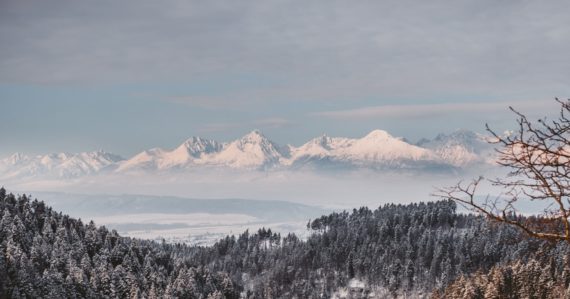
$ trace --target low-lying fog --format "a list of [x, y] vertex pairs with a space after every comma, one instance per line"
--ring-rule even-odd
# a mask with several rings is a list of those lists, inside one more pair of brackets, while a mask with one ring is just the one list
[[[29, 194], [48, 203], [56, 209], [85, 221], [94, 220], [97, 224], [116, 229], [121, 233], [128, 236], [198, 244], [209, 244], [228, 234], [239, 234], [247, 229], [255, 230], [264, 226], [282, 233], [293, 232], [303, 235], [307, 233], [305, 226], [308, 220], [330, 212], [367, 206], [372, 209], [387, 203], [405, 203], [438, 200], [431, 195], [437, 187], [451, 186], [462, 180], [467, 182], [478, 175], [464, 173], [452, 175], [448, 174], [438, 174], [380, 173], [376, 171], [365, 171], [321, 174], [297, 171], [267, 172], [241, 172], [213, 170], [209, 172], [154, 175], [91, 176], [75, 180], [41, 181], [30, 181], [10, 186], [10, 191]], [[481, 190], [481, 195], [492, 192], [488, 186]]]

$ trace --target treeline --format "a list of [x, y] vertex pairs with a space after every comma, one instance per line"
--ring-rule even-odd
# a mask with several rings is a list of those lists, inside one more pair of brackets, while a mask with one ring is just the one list
[[[307, 226], [316, 233], [303, 242], [292, 235], [286, 236], [278, 247], [272, 250], [265, 250], [268, 243], [259, 242], [259, 234], [252, 238], [245, 234], [237, 238], [229, 237], [215, 245], [212, 250], [205, 250], [200, 262], [210, 265], [212, 270], [228, 272], [239, 285], [249, 285], [248, 290], [257, 298], [281, 297], [286, 298], [330, 298], [336, 290], [345, 286], [351, 278], [357, 278], [366, 282], [372, 293], [390, 294], [394, 296], [425, 297], [435, 289], [441, 290], [462, 275], [480, 271], [485, 272], [494, 266], [519, 261], [524, 262], [535, 256], [535, 252], [547, 252], [559, 258], [551, 266], [559, 272], [565, 265], [561, 257], [570, 254], [569, 247], [562, 243], [555, 245], [527, 238], [514, 228], [490, 223], [481, 217], [457, 214], [455, 202], [441, 201], [440, 202], [400, 205], [388, 204], [373, 211], [367, 208], [356, 209], [351, 212], [334, 213], [311, 221]], [[239, 276], [245, 273], [255, 281], [239, 281]]]
[[215, 272], [203, 266], [194, 267], [182, 262], [183, 258], [178, 256], [184, 246], [176, 246], [122, 237], [104, 227], [98, 227], [92, 222], [85, 224], [80, 221], [54, 211], [42, 202], [23, 196], [16, 197], [0, 189], [0, 275], [0, 298], [176, 298], [239, 298], [238, 290], [226, 273]]
[[[386, 205], [374, 210], [362, 208], [350, 212], [334, 213], [312, 220], [306, 225], [313, 233], [305, 241], [292, 234], [282, 236], [266, 229], [224, 238], [211, 247], [200, 247], [161, 243], [121, 237], [114, 231], [110, 231], [91, 222], [87, 224], [54, 211], [42, 202], [23, 196], [15, 196], [0, 190], [0, 298], [332, 298], [354, 278], [364, 282], [367, 290], [361, 294], [388, 294], [395, 296], [428, 297], [434, 289], [440, 294], [456, 294], [465, 280], [478, 275], [481, 282], [495, 280], [486, 277], [501, 267], [534, 260], [546, 263], [535, 256], [538, 251], [549, 257], [548, 264], [553, 278], [562, 277], [568, 267], [565, 258], [570, 252], [566, 244], [551, 244], [526, 238], [513, 228], [492, 224], [477, 216], [457, 214], [455, 204], [447, 201], [401, 205]], [[550, 284], [566, 290], [570, 279], [560, 279]], [[528, 275], [526, 282], [536, 278], [535, 283], [540, 283], [539, 276]]]

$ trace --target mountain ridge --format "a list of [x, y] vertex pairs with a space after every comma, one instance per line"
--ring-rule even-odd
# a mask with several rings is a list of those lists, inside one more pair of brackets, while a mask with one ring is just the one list
[[288, 145], [282, 146], [274, 142], [257, 129], [235, 140], [222, 143], [215, 140], [194, 136], [172, 149], [154, 148], [146, 150], [127, 158], [102, 151], [86, 152], [74, 154], [62, 153], [32, 156], [16, 153], [0, 161], [0, 178], [48, 177], [63, 178], [74, 178], [89, 175], [106, 173], [158, 172], [181, 171], [206, 167], [225, 168], [252, 171], [256, 170], [333, 168], [346, 169], [365, 168], [383, 170], [402, 170], [459, 169], [482, 163], [490, 164], [493, 160], [492, 148], [483, 135], [468, 130], [460, 130], [447, 134], [439, 134], [433, 139], [423, 139], [414, 144], [401, 137], [395, 137], [386, 131], [375, 129], [361, 138], [331, 137], [325, 134], [310, 140], [299, 146]]

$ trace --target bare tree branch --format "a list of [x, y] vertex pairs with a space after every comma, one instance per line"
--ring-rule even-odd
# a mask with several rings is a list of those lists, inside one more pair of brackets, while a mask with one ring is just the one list
[[[570, 112], [570, 100], [563, 101], [556, 99], [560, 106], [560, 112], [558, 118], [552, 121], [540, 119], [537, 126], [523, 114], [511, 107], [508, 108], [517, 116], [517, 130], [514, 134], [502, 135], [495, 132], [486, 124], [487, 131], [495, 138], [490, 142], [497, 145], [498, 165], [508, 168], [509, 172], [506, 177], [486, 180], [481, 177], [465, 185], [461, 183], [449, 188], [438, 189], [434, 195], [442, 198], [454, 200], [472, 211], [482, 214], [492, 220], [512, 225], [522, 230], [530, 236], [551, 241], [565, 241], [570, 243], [570, 174], [570, 120], [567, 116]], [[520, 217], [516, 208], [516, 203], [521, 200], [540, 201], [548, 203], [547, 207], [541, 214], [531, 217]], [[503, 189], [502, 195], [492, 199], [488, 196], [484, 199], [479, 199], [475, 196], [477, 188], [484, 180]]]

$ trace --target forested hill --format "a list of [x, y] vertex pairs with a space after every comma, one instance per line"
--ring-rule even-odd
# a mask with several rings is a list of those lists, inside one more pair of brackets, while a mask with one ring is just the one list
[[23, 196], [15, 196], [0, 190], [0, 298], [377, 298], [387, 298], [397, 296], [428, 297], [434, 289], [450, 298], [478, 298], [485, 290], [481, 283], [467, 290], [465, 282], [471, 273], [482, 280], [492, 276], [485, 274], [489, 269], [502, 274], [499, 267], [530, 262], [549, 263], [547, 273], [536, 273], [535, 277], [527, 278], [526, 283], [541, 279], [550, 287], [568, 288], [568, 282], [556, 277], [570, 277], [566, 258], [570, 252], [565, 244], [549, 244], [525, 238], [514, 229], [491, 224], [477, 216], [456, 214], [454, 203], [445, 201], [405, 205], [387, 205], [374, 210], [366, 208], [323, 216], [307, 223], [313, 234], [305, 241], [291, 234], [283, 236], [264, 229], [223, 239], [211, 247], [191, 247], [180, 244], [167, 244], [121, 237], [114, 231], [75, 219], [52, 210], [42, 202]]

